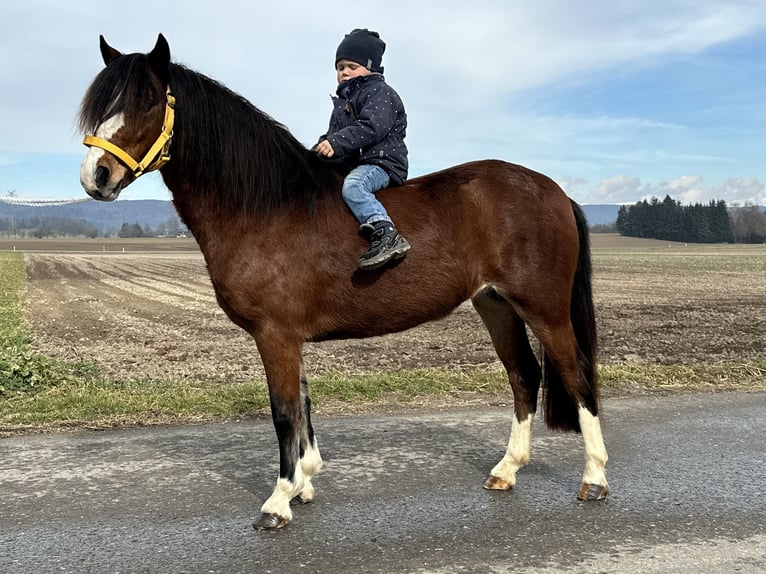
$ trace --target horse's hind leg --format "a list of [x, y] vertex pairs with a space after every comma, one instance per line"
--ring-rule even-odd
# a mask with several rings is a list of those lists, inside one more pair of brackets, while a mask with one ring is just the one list
[[605, 498], [610, 490], [605, 473], [605, 467], [608, 457], [602, 434], [598, 415], [594, 415], [587, 407], [581, 406], [578, 413], [580, 425], [585, 447], [585, 465], [581, 487], [577, 495], [578, 500], [600, 500]]
[[571, 323], [567, 320], [556, 324], [550, 322], [543, 328], [532, 327], [543, 346], [546, 357], [546, 378], [547, 382], [546, 411], [548, 427], [564, 430], [580, 431], [583, 437], [585, 453], [585, 464], [581, 487], [576, 498], [583, 500], [599, 500], [605, 498], [610, 490], [606, 477], [605, 467], [608, 457], [602, 434], [598, 413], [598, 402], [594, 386], [587, 380], [581, 364], [582, 358], [578, 358], [578, 345]]
[[488, 330], [497, 353], [507, 372], [514, 398], [514, 415], [510, 437], [504, 457], [492, 470], [484, 485], [486, 489], [506, 490], [512, 488], [516, 481], [516, 471], [529, 462], [531, 445], [531, 428], [537, 405], [537, 398], [541, 377], [541, 369], [530, 346], [523, 321], [508, 301], [503, 298], [490, 286], [473, 296], [472, 301]]

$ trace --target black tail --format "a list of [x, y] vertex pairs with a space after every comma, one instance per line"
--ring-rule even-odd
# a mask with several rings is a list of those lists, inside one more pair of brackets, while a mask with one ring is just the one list
[[[592, 291], [589, 232], [586, 219], [579, 205], [570, 200], [576, 221], [579, 238], [579, 257], [572, 288], [570, 316], [578, 346], [578, 357], [580, 374], [579, 389], [586, 407], [594, 415], [598, 415], [598, 392], [596, 372], [597, 346], [597, 333]], [[546, 356], [544, 360], [545, 413], [547, 426], [553, 429], [580, 432], [578, 406], [565, 388], [558, 374]]]

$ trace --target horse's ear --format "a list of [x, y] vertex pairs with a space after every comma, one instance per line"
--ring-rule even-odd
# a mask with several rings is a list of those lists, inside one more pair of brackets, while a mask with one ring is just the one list
[[170, 56], [170, 51], [168, 43], [164, 36], [160, 32], [155, 46], [147, 56], [151, 68], [158, 77], [163, 85], [168, 83]]
[[100, 35], [100, 49], [104, 63], [108, 65], [112, 60], [122, 55], [119, 51], [109, 46], [105, 39], [103, 35]]

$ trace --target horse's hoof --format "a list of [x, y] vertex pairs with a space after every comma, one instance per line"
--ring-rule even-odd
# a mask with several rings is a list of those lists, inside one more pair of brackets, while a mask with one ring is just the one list
[[308, 482], [304, 487], [303, 491], [291, 500], [291, 503], [307, 504], [313, 502], [315, 495], [315, 490], [313, 486]]
[[577, 500], [601, 500], [605, 499], [609, 490], [608, 487], [602, 485], [583, 483], [577, 495]]
[[283, 527], [290, 521], [287, 519], [274, 514], [268, 513], [262, 513], [258, 521], [253, 524], [253, 527], [257, 530], [261, 531], [278, 529]]
[[510, 490], [513, 485], [509, 483], [504, 480], [494, 476], [490, 476], [485, 482], [483, 486], [485, 489], [492, 490]]

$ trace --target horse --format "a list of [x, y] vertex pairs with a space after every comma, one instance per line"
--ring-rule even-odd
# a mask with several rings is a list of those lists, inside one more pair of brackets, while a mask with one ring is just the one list
[[[311, 418], [309, 384], [303, 367], [302, 348], [304, 342], [385, 335], [445, 317], [469, 298], [486, 327], [497, 354], [508, 375], [514, 410], [507, 449], [482, 486], [505, 491], [516, 485], [516, 472], [530, 460], [531, 424], [536, 413], [541, 382], [546, 425], [555, 430], [581, 432], [586, 462], [577, 499], [602, 500], [610, 490], [605, 475], [607, 454], [601, 432], [596, 371], [597, 342], [587, 222], [580, 207], [551, 179], [528, 168], [498, 160], [474, 161], [412, 179], [377, 194], [413, 247], [405, 258], [373, 272], [357, 270], [357, 258], [367, 245], [340, 194], [344, 173], [299, 142], [287, 128], [214, 79], [171, 61], [169, 43], [161, 33], [149, 53], [122, 54], [100, 37], [100, 50], [105, 65], [88, 88], [79, 107], [78, 125], [89, 148], [81, 166], [81, 185], [94, 200], [112, 201], [141, 174], [158, 168], [180, 217], [199, 243], [218, 303], [230, 320], [253, 336], [265, 371], [280, 460], [278, 479], [253, 526], [260, 531], [283, 527], [293, 519], [290, 501], [311, 502], [315, 496], [312, 481], [323, 464]], [[542, 347], [540, 362], [532, 349], [525, 326], [529, 328]]]

